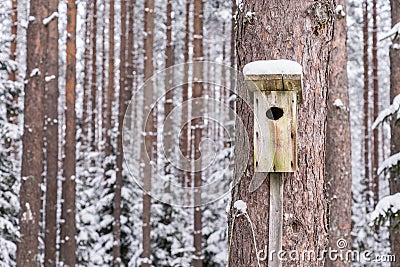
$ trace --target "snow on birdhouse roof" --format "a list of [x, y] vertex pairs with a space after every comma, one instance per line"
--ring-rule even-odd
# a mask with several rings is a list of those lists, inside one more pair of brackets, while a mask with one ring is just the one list
[[263, 60], [261, 61], [256, 61], [249, 63], [244, 67], [243, 71], [244, 75], [256, 75], [277, 74], [302, 74], [302, 66], [298, 63], [294, 61], [288, 60]]

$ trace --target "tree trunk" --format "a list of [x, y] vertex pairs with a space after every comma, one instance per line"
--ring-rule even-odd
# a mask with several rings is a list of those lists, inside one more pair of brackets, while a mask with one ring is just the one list
[[[202, 138], [202, 129], [204, 125], [203, 119], [201, 116], [204, 107], [200, 107], [200, 118], [198, 114], [199, 111], [194, 111], [192, 123], [193, 123], [192, 129], [194, 138], [194, 159], [196, 160], [194, 178], [194, 235], [194, 255], [192, 263], [194, 267], [200, 267], [203, 265], [202, 254], [202, 218], [201, 195], [202, 176], [201, 167], [202, 163], [201, 158], [200, 145]], [[193, 36], [194, 34], [193, 43], [193, 61], [204, 61], [203, 44], [203, 27], [204, 5], [202, 0], [194, 0], [194, 21]], [[193, 99], [199, 98], [203, 97], [203, 92], [202, 75], [203, 71], [198, 63], [193, 66], [193, 91], [192, 95]]]
[[364, 192], [366, 200], [366, 213], [370, 213], [370, 199], [369, 195], [370, 187], [370, 152], [370, 143], [369, 132], [370, 134], [369, 125], [370, 125], [369, 120], [370, 120], [369, 113], [369, 67], [368, 46], [369, 48], [368, 40], [369, 36], [368, 29], [368, 2], [365, 0], [363, 4], [363, 20], [364, 24], [363, 31], [364, 52], [363, 56], [364, 70], [364, 166], [365, 174], [364, 178], [365, 180], [364, 182], [366, 187]]
[[[311, 250], [318, 254], [327, 247], [327, 202], [324, 189], [325, 174], [325, 143], [327, 111], [327, 98], [331, 42], [333, 35], [332, 18], [327, 21], [323, 19], [330, 16], [329, 10], [334, 9], [332, 1], [326, 2], [328, 6], [322, 5], [312, 1], [283, 1], [279, 0], [265, 1], [250, 0], [242, 3], [238, 16], [236, 36], [237, 56], [239, 71], [248, 63], [257, 60], [285, 58], [299, 62], [303, 68], [303, 103], [299, 105], [297, 118], [298, 124], [298, 171], [294, 173], [284, 173], [283, 206], [284, 211], [282, 244], [286, 255], [282, 257], [287, 260], [284, 266], [322, 266], [324, 262], [318, 262], [315, 257], [301, 258], [291, 261], [288, 254], [292, 251], [299, 253], [305, 250]], [[245, 158], [246, 151], [253, 155], [253, 114], [246, 102], [250, 99], [237, 99], [237, 116], [244, 122], [245, 129], [239, 128], [235, 146], [236, 164], [234, 177], [238, 179], [232, 191], [232, 203], [242, 199], [247, 205], [248, 220], [243, 216], [235, 217], [236, 212], [232, 204], [230, 211], [229, 226], [229, 266], [268, 266], [267, 256], [269, 231], [269, 197], [270, 191], [268, 179], [254, 192], [249, 193], [249, 185], [254, 173], [253, 156]], [[245, 173], [237, 173], [238, 164], [246, 164], [247, 168]], [[250, 147], [244, 147], [243, 135], [248, 134]], [[247, 95], [245, 86], [239, 86], [239, 95]], [[269, 259], [277, 263], [278, 251]], [[256, 175], [269, 175], [260, 173]]]
[[44, 123], [44, 79], [46, 72], [46, 67], [44, 63], [46, 61], [47, 41], [47, 30], [42, 21], [46, 18], [48, 5], [42, 1], [36, 0], [30, 0], [30, 15], [36, 19], [30, 21], [27, 32], [27, 66], [24, 105], [24, 133], [22, 139], [23, 147], [21, 176], [19, 221], [20, 239], [17, 245], [17, 266], [35, 267], [39, 265], [38, 257], [39, 252], [38, 248], [39, 230], [39, 223], [41, 219], [41, 190], [40, 186], [42, 182], [43, 164], [44, 157], [43, 153]]
[[[143, 224], [142, 228], [143, 240], [142, 267], [151, 267], [151, 223], [150, 219], [151, 215], [151, 198], [150, 194], [151, 188], [151, 177], [152, 169], [151, 165], [147, 161], [143, 169], [144, 188], [143, 195], [143, 214], [142, 218]], [[145, 0], [144, 29], [145, 34], [144, 37], [144, 53], [145, 57], [144, 64], [144, 79], [145, 81], [152, 77], [154, 71], [153, 60], [154, 30], [154, 11], [155, 5], [154, 0]], [[143, 115], [148, 114], [149, 116], [148, 121], [144, 121], [145, 131], [146, 134], [144, 143], [142, 146], [141, 156], [149, 155], [151, 161], [154, 160], [154, 143], [156, 130], [155, 126], [155, 111], [150, 107], [153, 103], [153, 85], [149, 83], [144, 92], [144, 111]]]
[[[329, 82], [328, 101], [328, 110], [326, 152], [326, 171], [325, 176], [327, 188], [329, 205], [329, 247], [333, 249], [337, 249], [337, 243], [339, 239], [344, 239], [351, 245], [351, 216], [352, 194], [351, 188], [352, 184], [351, 171], [351, 147], [349, 103], [348, 87], [347, 64], [347, 48], [345, 40], [347, 40], [346, 18], [339, 13], [335, 15], [333, 44], [330, 60], [331, 70]], [[331, 260], [327, 259], [327, 266], [349, 266], [349, 264], [338, 260]], [[345, 0], [339, 0], [335, 4], [342, 5], [344, 14], [346, 5]]]
[[[392, 104], [394, 97], [400, 94], [400, 50], [392, 46], [395, 45], [400, 45], [400, 39], [397, 35], [395, 40], [394, 40], [389, 52], [390, 60], [390, 85], [391, 83], [390, 100]], [[390, 236], [390, 241], [391, 245], [392, 253], [398, 257], [400, 254], [400, 233], [397, 227], [395, 230], [394, 227], [398, 221], [396, 220], [391, 223]], [[392, 123], [391, 128], [391, 155], [395, 154], [400, 152], [400, 128], [398, 124]], [[391, 0], [391, 8], [392, 26], [396, 25], [400, 20], [400, 5], [399, 1], [395, 0]], [[400, 182], [399, 175], [395, 173], [391, 173], [391, 179], [389, 179], [390, 193], [393, 194], [400, 192]]]
[[[106, 33], [107, 25], [106, 21], [102, 21], [102, 65], [101, 86], [102, 90], [101, 113], [102, 114], [101, 121], [102, 128], [101, 133], [101, 140], [103, 143], [106, 139], [106, 132], [105, 127], [107, 120], [107, 102], [106, 75], [107, 69], [106, 60], [107, 56], [106, 47]], [[104, 0], [103, 3], [104, 7], [103, 12], [103, 17], [106, 17], [107, 13], [107, 0]], [[103, 150], [104, 146], [100, 148]]]
[[[188, 69], [187, 63], [184, 67], [184, 74], [183, 72], [184, 78], [182, 88], [182, 103], [184, 104], [182, 110], [182, 124], [184, 125], [181, 130], [180, 141], [180, 149], [182, 154], [187, 158], [189, 155], [189, 149], [188, 134], [189, 124], [183, 124], [187, 123], [188, 115], [188, 110], [187, 105], [189, 93], [188, 74]], [[189, 62], [189, 56], [190, 34], [190, 12], [191, 0], [186, 0], [185, 15], [185, 36], [184, 55], [184, 59], [185, 63]], [[190, 175], [187, 171], [183, 171], [182, 176], [182, 187], [190, 186]]]
[[88, 136], [88, 125], [89, 99], [90, 77], [90, 46], [92, 30], [92, 18], [90, 17], [91, 9], [91, 1], [86, 2], [85, 26], [85, 39], [84, 62], [84, 69], [83, 92], [83, 101], [82, 122], [81, 120], [82, 126], [81, 142], [84, 155], [87, 151], [87, 144], [89, 139]]
[[97, 150], [96, 131], [96, 126], [97, 104], [96, 106], [97, 100], [97, 90], [98, 86], [97, 81], [97, 27], [97, 0], [93, 0], [92, 7], [92, 46], [92, 62], [91, 91], [91, 119], [90, 124], [91, 132], [90, 141], [91, 151], [94, 152]]
[[76, 110], [75, 112], [76, 88], [76, 31], [77, 5], [75, 0], [68, 0], [67, 5], [67, 32], [68, 36], [67, 40], [66, 59], [66, 104], [65, 119], [66, 123], [65, 136], [65, 148], [64, 169], [62, 189], [62, 199], [61, 230], [60, 261], [66, 266], [75, 266], [76, 260], [76, 222], [75, 218], [76, 210], [75, 199], [76, 193], [75, 188], [76, 166]]
[[[167, 8], [166, 6], [167, 11], [166, 28], [167, 28], [166, 33], [165, 67], [166, 69], [172, 66], [173, 64], [172, 36], [172, 0], [167, 0]], [[171, 151], [173, 147], [172, 132], [172, 124], [168, 123], [164, 125], [164, 141], [163, 139], [164, 152], [167, 156], [165, 160], [164, 169], [165, 174], [167, 175], [171, 173], [169, 166], [168, 159], [171, 154]], [[164, 85], [165, 83], [165, 98], [164, 109], [165, 121], [173, 109], [173, 90], [169, 87], [170, 79], [169, 75], [166, 75]]]
[[126, 108], [125, 100], [127, 88], [126, 82], [127, 76], [126, 78], [127, 50], [126, 44], [127, 32], [127, 9], [126, 0], [120, 0], [121, 8], [121, 28], [120, 59], [120, 85], [119, 100], [118, 123], [117, 152], [117, 165], [114, 198], [114, 205], [113, 214], [114, 218], [113, 227], [113, 237], [114, 241], [113, 246], [113, 266], [116, 267], [120, 266], [121, 262], [121, 201], [122, 197], [121, 194], [123, 179], [123, 134], [122, 136], [123, 128], [124, 116]]
[[[109, 48], [108, 71], [108, 82], [107, 97], [106, 120], [104, 125], [104, 129], [106, 138], [105, 147], [105, 158], [111, 155], [112, 151], [111, 139], [112, 119], [112, 108], [114, 93], [114, 64], [115, 60], [114, 57], [115, 53], [114, 48], [114, 15], [115, 11], [114, 0], [110, 0], [109, 5], [110, 3], [109, 10]], [[105, 173], [112, 167], [108, 164], [110, 166], [105, 166]]]
[[[46, 64], [46, 75], [48, 79], [46, 86], [46, 98], [45, 102], [46, 112], [46, 129], [45, 133], [46, 137], [46, 163], [47, 167], [46, 180], [45, 218], [45, 235], [44, 239], [45, 251], [45, 256], [44, 263], [46, 267], [55, 267], [57, 258], [56, 253], [57, 225], [57, 196], [58, 188], [57, 184], [58, 170], [58, 102], [59, 93], [58, 88], [58, 72], [59, 66], [58, 61], [59, 57], [58, 48], [58, 19], [56, 16], [48, 25], [47, 53]], [[49, 0], [48, 11], [50, 15], [58, 11], [58, 0]]]
[[[236, 55], [235, 42], [235, 26], [236, 22], [235, 17], [237, 11], [236, 0], [232, 0], [231, 7], [232, 18], [231, 19], [231, 31], [230, 50], [230, 63], [232, 68], [235, 67], [235, 59]], [[229, 86], [233, 87], [233, 83]]]
[[[373, 22], [372, 45], [372, 59], [373, 81], [373, 118], [377, 118], [379, 114], [379, 92], [378, 69], [378, 58], [377, 35], [377, 1], [373, 0]], [[379, 176], [377, 173], [379, 162], [379, 150], [380, 146], [379, 141], [379, 131], [377, 128], [373, 133], [373, 162], [372, 160], [373, 166], [372, 170], [374, 201], [374, 207], [376, 206], [379, 200]]]

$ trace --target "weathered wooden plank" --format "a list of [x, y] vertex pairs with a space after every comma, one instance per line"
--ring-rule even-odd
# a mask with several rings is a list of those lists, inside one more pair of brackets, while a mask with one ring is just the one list
[[282, 251], [282, 240], [283, 218], [283, 174], [279, 173], [270, 173], [270, 207], [269, 214], [270, 212], [269, 221], [269, 236], [268, 257], [272, 257], [268, 259], [268, 267], [276, 267], [281, 266], [281, 262], [278, 259], [278, 254], [281, 249]]
[[254, 165], [256, 172], [293, 172], [297, 170], [297, 151], [296, 100], [296, 92], [292, 91], [269, 91], [265, 92], [255, 91], [254, 94], [254, 159]]

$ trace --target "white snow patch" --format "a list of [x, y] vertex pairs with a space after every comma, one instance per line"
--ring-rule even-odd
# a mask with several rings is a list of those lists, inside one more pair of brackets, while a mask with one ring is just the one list
[[380, 174], [386, 170], [387, 170], [399, 164], [400, 160], [400, 153], [398, 153], [391, 156], [385, 160], [384, 161], [378, 169], [377, 173]]
[[247, 213], [247, 205], [244, 201], [240, 200], [237, 200], [234, 204], [234, 208], [243, 213]]
[[400, 209], [400, 193], [396, 193], [396, 194], [384, 197], [378, 203], [375, 209], [371, 214], [371, 221], [373, 221], [377, 219], [381, 216], [386, 216], [387, 211], [391, 211], [393, 213], [397, 213]]
[[288, 60], [262, 60], [260, 61], [256, 61], [249, 63], [244, 67], [243, 72], [246, 75], [256, 75], [277, 74], [302, 74], [302, 66], [298, 63], [294, 61]]
[[40, 75], [41, 72], [40, 71], [38, 68], [36, 68], [32, 70], [30, 74], [30, 77], [34, 77], [35, 76]]
[[346, 13], [345, 14], [344, 9], [342, 5], [337, 5], [335, 9], [335, 14], [338, 16], [345, 17]]
[[49, 82], [55, 79], [57, 77], [54, 75], [50, 75], [52, 76], [46, 76], [45, 79], [46, 82]]
[[50, 16], [44, 19], [43, 18], [43, 23], [44, 25], [48, 25], [50, 22], [56, 18], [60, 17], [59, 16], [58, 12], [53, 12]]
[[336, 99], [333, 104], [335, 107], [339, 108], [343, 108], [344, 106], [344, 104], [341, 99]]
[[28, 20], [31, 21], [29, 22], [35, 21], [36, 18], [33, 16], [29, 16]]
[[246, 13], [245, 17], [249, 19], [251, 19], [255, 16], [255, 12], [249, 11], [247, 12]]

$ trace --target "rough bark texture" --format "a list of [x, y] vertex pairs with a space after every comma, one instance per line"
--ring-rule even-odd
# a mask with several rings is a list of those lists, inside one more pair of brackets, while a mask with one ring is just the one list
[[[333, 249], [337, 249], [337, 243], [339, 239], [344, 239], [351, 245], [351, 216], [352, 194], [351, 187], [352, 183], [351, 170], [351, 145], [349, 109], [348, 81], [347, 70], [347, 49], [346, 45], [347, 35], [346, 18], [336, 13], [334, 25], [334, 36], [332, 42], [332, 49], [330, 61], [331, 67], [328, 96], [328, 110], [326, 152], [326, 172], [325, 176], [329, 203], [329, 246]], [[339, 260], [333, 261], [327, 260], [327, 266], [349, 266], [349, 263], [345, 263]], [[335, 4], [343, 6], [345, 12], [346, 5], [345, 0], [338, 0]], [[333, 104], [336, 100], [342, 100], [343, 106]]]
[[[199, 117], [194, 119], [193, 118], [192, 135], [194, 139], [193, 147], [194, 151], [194, 158], [196, 162], [194, 177], [194, 186], [196, 189], [194, 192], [194, 234], [193, 232], [194, 240], [194, 256], [191, 264], [195, 267], [200, 267], [203, 265], [202, 260], [202, 219], [201, 194], [202, 177], [201, 166], [201, 160], [200, 143], [202, 139], [203, 117]], [[193, 42], [193, 61], [202, 61], [204, 56], [203, 49], [203, 25], [204, 5], [202, 0], [196, 0], [194, 3], [194, 14], [193, 33], [194, 37]], [[193, 87], [192, 98], [201, 98], [203, 95], [203, 84], [200, 82], [196, 82], [196, 80], [202, 81], [202, 76], [203, 70], [198, 65], [194, 65], [193, 70]], [[198, 112], [196, 110], [192, 117], [195, 117]], [[202, 110], [200, 110], [201, 115]]]
[[[373, 118], [377, 118], [379, 114], [379, 92], [378, 69], [378, 65], [377, 28], [377, 0], [372, 0], [373, 6], [373, 22], [372, 45], [372, 58], [373, 92]], [[379, 141], [379, 129], [375, 129], [373, 133], [373, 144], [372, 167], [373, 165], [372, 172], [373, 184], [372, 184], [374, 196], [374, 207], [376, 206], [379, 200], [379, 177], [377, 173], [379, 162], [379, 150], [380, 146]]]
[[[257, 60], [285, 58], [299, 62], [303, 67], [303, 103], [298, 106], [298, 172], [284, 174], [283, 227], [283, 250], [289, 252], [293, 250], [300, 253], [305, 250], [313, 250], [317, 255], [327, 248], [327, 203], [324, 190], [325, 166], [325, 143], [327, 108], [327, 93], [332, 34], [333, 30], [331, 15], [324, 7], [318, 9], [318, 3], [314, 1], [283, 1], [279, 0], [265, 1], [247, 1], [239, 8], [236, 37], [238, 67], [241, 71], [245, 64]], [[268, 247], [269, 195], [269, 184], [268, 179], [253, 193], [249, 192], [250, 181], [253, 176], [253, 158], [242, 158], [250, 148], [249, 155], [253, 155], [253, 113], [242, 99], [237, 100], [237, 113], [247, 129], [239, 129], [235, 146], [236, 164], [247, 163], [247, 169], [244, 174], [235, 172], [235, 178], [239, 179], [232, 192], [232, 202], [242, 199], [247, 205], [247, 211], [254, 228], [254, 236], [249, 222], [244, 215], [234, 218], [236, 211], [231, 206], [229, 223], [230, 247], [229, 266], [257, 266], [257, 252], [263, 258]], [[291, 261], [287, 254], [283, 266], [323, 266], [323, 261], [302, 259]], [[244, 147], [243, 136], [249, 132], [250, 147]], [[269, 261], [260, 259], [259, 266], [267, 266]], [[240, 85], [240, 95], [244, 95], [247, 89]], [[328, 9], [334, 9], [332, 2], [328, 1]]]
[[83, 100], [82, 125], [82, 134], [81, 140], [82, 148], [86, 151], [88, 139], [88, 119], [89, 99], [90, 77], [90, 43], [92, 39], [91, 37], [92, 29], [92, 20], [90, 16], [91, 10], [91, 1], [88, 1], [86, 5], [85, 24], [85, 39], [84, 62], [84, 70], [83, 91], [84, 89], [83, 96]]
[[[102, 99], [102, 103], [101, 110], [102, 115], [101, 120], [102, 129], [101, 130], [101, 140], [103, 143], [106, 139], [106, 130], [104, 126], [106, 125], [107, 119], [107, 91], [106, 87], [107, 73], [107, 60], [106, 41], [106, 37], [107, 23], [104, 21], [102, 21], [102, 72], [101, 77]], [[107, 0], [104, 0], [103, 3], [104, 7], [103, 12], [103, 17], [107, 17]], [[102, 146], [101, 149], [104, 149], [104, 146]]]
[[42, 182], [43, 163], [44, 157], [43, 153], [44, 123], [44, 78], [46, 71], [45, 65], [47, 46], [47, 30], [41, 21], [47, 16], [47, 12], [48, 5], [42, 1], [36, 0], [30, 0], [30, 16], [35, 17], [35, 20], [30, 21], [27, 32], [27, 66], [24, 105], [24, 133], [22, 139], [23, 145], [20, 196], [20, 206], [19, 219], [20, 239], [17, 245], [17, 266], [36, 267], [39, 263], [38, 252], [39, 222], [41, 218], [40, 210], [41, 208], [41, 191], [40, 186]]
[[[108, 85], [107, 94], [106, 115], [106, 119], [104, 123], [104, 133], [106, 137], [105, 148], [105, 157], [110, 156], [112, 151], [111, 137], [112, 119], [112, 107], [115, 88], [114, 90], [114, 65], [115, 61], [114, 57], [115, 53], [114, 48], [114, 15], [115, 11], [114, 0], [110, 0], [109, 5], [109, 48], [108, 71]], [[105, 173], [110, 169], [110, 166], [105, 166]]]
[[96, 118], [97, 112], [97, 90], [98, 86], [97, 81], [97, 59], [96, 61], [97, 55], [97, 16], [97, 0], [93, 0], [92, 9], [92, 37], [92, 43], [91, 41], [92, 49], [92, 57], [91, 64], [92, 62], [91, 85], [91, 117], [90, 124], [91, 132], [90, 141], [91, 151], [97, 151], [96, 130], [96, 126], [97, 122]]
[[[400, 50], [395, 48], [394, 49], [392, 44], [390, 48], [390, 71], [391, 69], [390, 78], [390, 82], [391, 86], [390, 97], [391, 103], [396, 95], [400, 94]], [[392, 123], [391, 132], [391, 154], [395, 154], [400, 152], [400, 127], [399, 123], [396, 124]], [[390, 237], [392, 253], [396, 255], [397, 259], [400, 255], [400, 232], [398, 228], [394, 230], [391, 226], [390, 233]], [[391, 0], [391, 5], [392, 27], [400, 21], [400, 5], [399, 1], [395, 0]], [[393, 173], [391, 175], [391, 179], [389, 179], [390, 193], [393, 194], [400, 192], [400, 179], [399, 174]], [[400, 45], [400, 39], [398, 35], [394, 41], [393, 39], [393, 44]], [[393, 222], [392, 225], [394, 225], [398, 222]]]
[[75, 217], [76, 209], [75, 201], [76, 195], [75, 186], [76, 164], [76, 110], [75, 112], [76, 88], [76, 31], [77, 5], [75, 0], [68, 0], [67, 5], [67, 30], [68, 36], [67, 40], [66, 77], [66, 104], [65, 119], [66, 123], [65, 136], [65, 155], [63, 167], [64, 167], [62, 190], [62, 197], [63, 201], [62, 206], [61, 222], [60, 261], [64, 263], [64, 266], [75, 266], [76, 260], [75, 251], [76, 253], [76, 242], [75, 238], [76, 232], [76, 221]]
[[[167, 11], [166, 28], [167, 26], [166, 33], [166, 43], [165, 58], [166, 56], [165, 63], [165, 68], [169, 68], [173, 65], [172, 34], [172, 0], [167, 0], [167, 5], [166, 7]], [[166, 75], [164, 84], [166, 90], [165, 94], [164, 113], [165, 118], [167, 118], [173, 109], [173, 92], [169, 86], [171, 77], [168, 75]], [[163, 144], [167, 146], [163, 148], [169, 151], [163, 152], [170, 156], [171, 151], [172, 137], [172, 125], [168, 123], [164, 125], [164, 140]], [[165, 174], [170, 174], [171, 172], [170, 167], [169, 169], [170, 164], [166, 161], [164, 167]]]
[[116, 174], [113, 209], [114, 222], [113, 223], [113, 237], [114, 241], [113, 246], [113, 266], [116, 267], [120, 266], [121, 262], [121, 202], [122, 198], [121, 194], [123, 179], [123, 142], [122, 137], [124, 116], [126, 108], [125, 101], [127, 88], [126, 87], [126, 71], [127, 57], [126, 53], [127, 51], [126, 47], [127, 43], [126, 41], [127, 37], [127, 5], [126, 0], [120, 0], [121, 8], [121, 26], [120, 59], [120, 87], [119, 100], [118, 123], [117, 151]]
[[[190, 10], [191, 2], [190, 0], [186, 0], [185, 25], [185, 38], [184, 59], [185, 63], [189, 62], [189, 55], [190, 33], [190, 20], [189, 22], [190, 14]], [[189, 126], [185, 125], [181, 130], [180, 141], [180, 149], [182, 153], [185, 157], [188, 157], [189, 153], [188, 130]], [[182, 86], [182, 103], [187, 103], [189, 94], [188, 77], [188, 70], [186, 65], [184, 71], [184, 83]], [[190, 180], [188, 172], [183, 172], [182, 177], [182, 186], [190, 186]], [[182, 121], [186, 120], [188, 112], [187, 105], [184, 105], [182, 109]]]
[[[46, 163], [47, 167], [46, 180], [45, 219], [45, 231], [44, 235], [45, 255], [44, 263], [46, 267], [56, 266], [56, 261], [57, 217], [57, 195], [58, 189], [57, 185], [58, 169], [58, 101], [59, 94], [58, 87], [58, 71], [59, 67], [58, 60], [58, 18], [54, 18], [47, 26], [48, 30], [46, 68], [46, 76], [52, 78], [46, 85], [46, 98], [45, 102], [46, 112], [46, 153]], [[49, 0], [48, 13], [51, 14], [58, 11], [58, 0]]]
[[[142, 258], [144, 259], [141, 266], [144, 267], [151, 267], [151, 224], [150, 220], [151, 214], [151, 197], [149, 193], [151, 189], [151, 168], [150, 164], [146, 163], [143, 172], [144, 183], [143, 202], [143, 214], [142, 218], [143, 224], [142, 228], [143, 230], [143, 249]], [[145, 3], [144, 26], [145, 37], [144, 38], [144, 52], [145, 56], [144, 65], [144, 80], [148, 79], [152, 76], [154, 71], [153, 60], [154, 30], [154, 11], [155, 5], [154, 0], [146, 0]], [[153, 86], [149, 83], [144, 93], [144, 114], [149, 114], [149, 119], [145, 122], [145, 131], [146, 133], [144, 145], [142, 147], [141, 155], [150, 155], [150, 160], [154, 160], [154, 156], [153, 143], [156, 131], [155, 126], [155, 113], [150, 107], [153, 102]]]
[[368, 2], [364, 0], [363, 5], [363, 20], [364, 24], [363, 29], [363, 35], [364, 49], [363, 53], [364, 75], [364, 128], [364, 176], [365, 190], [364, 192], [366, 200], [366, 213], [369, 213], [370, 201], [369, 195], [370, 187], [370, 135], [369, 122], [370, 118], [369, 113], [369, 65], [368, 46], [369, 48], [368, 40], [369, 36], [368, 29]]

